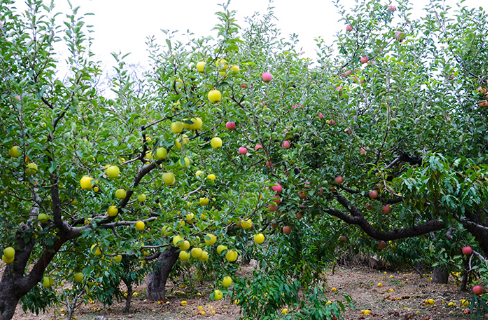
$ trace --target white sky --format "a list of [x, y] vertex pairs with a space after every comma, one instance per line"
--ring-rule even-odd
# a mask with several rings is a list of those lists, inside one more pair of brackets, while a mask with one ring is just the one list
[[[87, 23], [94, 25], [95, 32], [91, 36], [95, 38], [93, 50], [98, 59], [110, 65], [114, 62], [110, 52], [132, 53], [125, 61], [147, 65], [145, 40], [147, 36], [154, 35], [158, 38], [158, 43], [163, 43], [166, 36], [159, 30], [163, 29], [178, 30], [183, 33], [189, 30], [197, 36], [205, 36], [212, 35], [211, 29], [219, 22], [214, 14], [221, 9], [217, 4], [227, 0], [75, 0], [71, 0], [72, 6], [81, 6], [80, 13], [92, 13], [96, 15], [86, 17]], [[338, 21], [340, 17], [331, 0], [302, 0], [298, 1], [284, 0], [274, 0], [275, 15], [279, 20], [275, 22], [285, 38], [292, 33], [297, 33], [306, 56], [315, 58], [315, 46], [314, 38], [321, 36], [329, 45], [337, 31], [345, 28], [344, 24]], [[256, 11], [265, 12], [268, 4], [268, 0], [232, 0], [231, 9], [237, 10], [237, 23], [244, 27], [244, 17], [249, 16]], [[412, 18], [416, 18], [422, 14], [422, 8], [430, 2], [426, 0], [411, 0], [414, 9]], [[69, 13], [69, 7], [66, 0], [54, 0], [58, 11]], [[464, 4], [469, 7], [481, 7], [486, 0], [466, 0]], [[341, 0], [341, 4], [348, 8], [355, 4], [357, 0]], [[447, 4], [454, 7], [458, 0], [446, 0]], [[16, 0], [19, 8], [25, 7], [24, 0]], [[390, 3], [396, 6], [396, 0], [384, 0], [385, 4]]]

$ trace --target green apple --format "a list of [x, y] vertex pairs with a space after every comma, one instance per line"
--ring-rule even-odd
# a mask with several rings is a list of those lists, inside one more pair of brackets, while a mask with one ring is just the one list
[[145, 226], [144, 222], [143, 221], [139, 221], [135, 223], [135, 228], [139, 231], [140, 231], [144, 230]]
[[156, 150], [156, 152], [155, 156], [157, 160], [165, 159], [167, 156], [167, 150], [165, 148], [161, 147]]
[[127, 194], [125, 190], [123, 189], [118, 189], [115, 193], [116, 198], [121, 199], [125, 199]]
[[225, 255], [225, 256], [227, 260], [227, 261], [232, 262], [236, 261], [238, 256], [238, 253], [236, 251], [232, 250], [228, 250]]
[[206, 62], [202, 61], [200, 62], [198, 62], [196, 66], [197, 67], [197, 71], [200, 73], [203, 73], [205, 69]]
[[217, 251], [219, 255], [223, 252], [222, 251], [229, 249], [226, 247], [228, 246], [220, 245], [217, 247]]
[[173, 245], [176, 246], [177, 246], [181, 245], [184, 240], [185, 239], [178, 235], [174, 237], [173, 240]]
[[9, 151], [9, 155], [14, 158], [16, 158], [20, 156], [21, 155], [21, 151], [19, 146], [13, 146]]
[[10, 258], [10, 259], [8, 258], [4, 255], [2, 255], [2, 261], [3, 261], [7, 264], [9, 264], [13, 262], [15, 257]]
[[170, 129], [174, 134], [181, 133], [184, 127], [184, 126], [183, 122], [177, 121], [172, 123], [171, 124]]
[[44, 277], [43, 280], [43, 286], [47, 288], [50, 288], [54, 283], [54, 279], [48, 277]]
[[190, 164], [190, 159], [188, 157], [184, 157], [182, 160], [180, 157], [179, 164], [181, 168], [185, 168], [189, 166]]
[[77, 273], [75, 273], [74, 277], [74, 281], [79, 283], [83, 281], [84, 277], [83, 273], [79, 272]]
[[190, 248], [190, 244], [189, 241], [185, 240], [179, 245], [180, 250], [185, 251], [189, 249]]
[[116, 166], [111, 166], [107, 168], [106, 172], [107, 176], [111, 178], [115, 178], [119, 176], [120, 172], [120, 169]]
[[204, 206], [208, 205], [209, 201], [209, 199], [207, 198], [201, 198], [199, 199], [200, 205]]
[[[207, 234], [204, 238], [205, 243], [208, 245], [212, 245], [216, 243], [217, 239], [213, 234]], [[207, 239], [208, 238], [210, 239]], [[219, 253], [220, 255], [220, 252]]]
[[114, 257], [114, 259], [116, 263], [120, 263], [122, 259], [122, 255], [118, 255]]
[[7, 259], [11, 259], [15, 257], [15, 249], [11, 247], [8, 247], [3, 250], [4, 255]]
[[202, 255], [198, 258], [200, 261], [204, 262], [208, 261], [209, 257], [209, 256], [208, 252], [204, 251], [202, 251]]
[[42, 223], [47, 223], [49, 220], [49, 218], [47, 214], [39, 214], [38, 216], [38, 220]]
[[167, 185], [171, 185], [170, 186], [175, 184], [175, 178], [174, 174], [170, 172], [165, 172], [167, 173], [164, 173], [162, 178], [164, 183]]
[[140, 202], [141, 203], [146, 201], [146, 195], [144, 194], [139, 194], [137, 199], [139, 203]]
[[38, 170], [38, 168], [36, 164], [34, 163], [29, 163], [28, 165], [27, 163], [26, 170], [26, 174], [31, 175], [35, 174]]

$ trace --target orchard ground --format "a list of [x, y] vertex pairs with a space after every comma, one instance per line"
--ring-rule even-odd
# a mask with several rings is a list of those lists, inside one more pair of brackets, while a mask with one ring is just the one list
[[[354, 267], [346, 266], [337, 268], [333, 276], [329, 269], [325, 275], [328, 298], [332, 301], [341, 299], [343, 294], [351, 295], [356, 309], [347, 308], [343, 319], [417, 319], [442, 320], [467, 319], [471, 316], [463, 311], [470, 306], [462, 306], [462, 299], [470, 299], [470, 294], [460, 292], [456, 278], [452, 274], [447, 285], [431, 283], [430, 274], [426, 274], [421, 278], [419, 274], [412, 271], [380, 271], [362, 266]], [[124, 302], [116, 304], [110, 307], [105, 307], [96, 301], [83, 306], [75, 312], [78, 320], [93, 319], [97, 316], [103, 315], [108, 319], [120, 320], [125, 319], [208, 319], [231, 320], [240, 319], [239, 308], [229, 298], [218, 301], [209, 301], [208, 294], [212, 290], [210, 282], [205, 282], [197, 287], [198, 292], [204, 293], [200, 297], [175, 294], [175, 292], [184, 292], [186, 288], [181, 288], [181, 283], [169, 283], [167, 301], [161, 303], [145, 300], [146, 285], [142, 285], [134, 288], [134, 297], [132, 301], [130, 314], [123, 314]], [[37, 315], [23, 312], [19, 304], [14, 320], [39, 320], [66, 319], [60, 311], [61, 307], [51, 309], [48, 313]], [[241, 266], [239, 277], [251, 275], [254, 265]], [[371, 315], [362, 314], [361, 310], [371, 310]], [[433, 305], [424, 302], [430, 299], [434, 299]], [[182, 306], [181, 301], [186, 301], [188, 305]], [[200, 316], [201, 311], [206, 313]], [[449, 307], [449, 303], [455, 303]]]

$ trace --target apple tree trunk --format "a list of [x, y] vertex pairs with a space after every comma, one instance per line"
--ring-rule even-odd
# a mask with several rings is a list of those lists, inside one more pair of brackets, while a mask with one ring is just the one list
[[447, 270], [447, 269], [439, 267], [440, 266], [435, 266], [433, 271], [432, 280], [435, 283], [443, 284], [447, 284], [448, 282], [449, 274]]
[[160, 256], [153, 272], [148, 275], [147, 283], [147, 298], [152, 301], [160, 301], [164, 300], [165, 296], [165, 288], [168, 277], [171, 270], [178, 258], [178, 248], [173, 247], [162, 252]]

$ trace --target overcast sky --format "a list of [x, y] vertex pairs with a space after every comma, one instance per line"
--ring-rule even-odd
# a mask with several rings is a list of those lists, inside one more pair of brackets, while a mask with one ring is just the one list
[[[72, 6], [81, 6], [80, 13], [94, 13], [86, 19], [89, 24], [93, 24], [95, 32], [91, 36], [95, 38], [93, 49], [97, 58], [107, 64], [112, 64], [111, 52], [133, 53], [126, 60], [131, 63], [141, 62], [145, 66], [147, 60], [145, 40], [147, 36], [154, 35], [159, 39], [158, 43], [164, 43], [165, 35], [159, 30], [163, 29], [178, 30], [182, 32], [189, 30], [197, 36], [207, 36], [212, 34], [211, 30], [218, 21], [214, 13], [221, 8], [216, 4], [225, 2], [222, 0], [71, 0]], [[298, 1], [284, 0], [276, 0], [273, 4], [277, 19], [276, 24], [282, 31], [283, 36], [293, 33], [299, 34], [300, 44], [308, 57], [315, 57], [315, 45], [314, 38], [320, 36], [325, 39], [327, 43], [331, 43], [336, 32], [345, 28], [344, 24], [338, 21], [340, 17], [331, 0], [302, 0]], [[265, 12], [268, 5], [268, 0], [232, 0], [230, 8], [237, 11], [237, 22], [244, 26], [244, 17], [249, 16], [256, 11]], [[426, 0], [410, 0], [414, 5], [414, 19], [422, 14], [422, 8], [430, 1]], [[66, 0], [54, 0], [58, 11], [67, 12], [69, 7]], [[488, 0], [466, 0], [465, 5], [469, 7], [479, 7]], [[345, 7], [352, 7], [357, 0], [340, 0]], [[448, 5], [454, 6], [459, 0], [445, 0]], [[24, 0], [16, 0], [19, 8], [25, 7]], [[385, 4], [391, 3], [395, 6], [395, 0], [384, 0]]]

